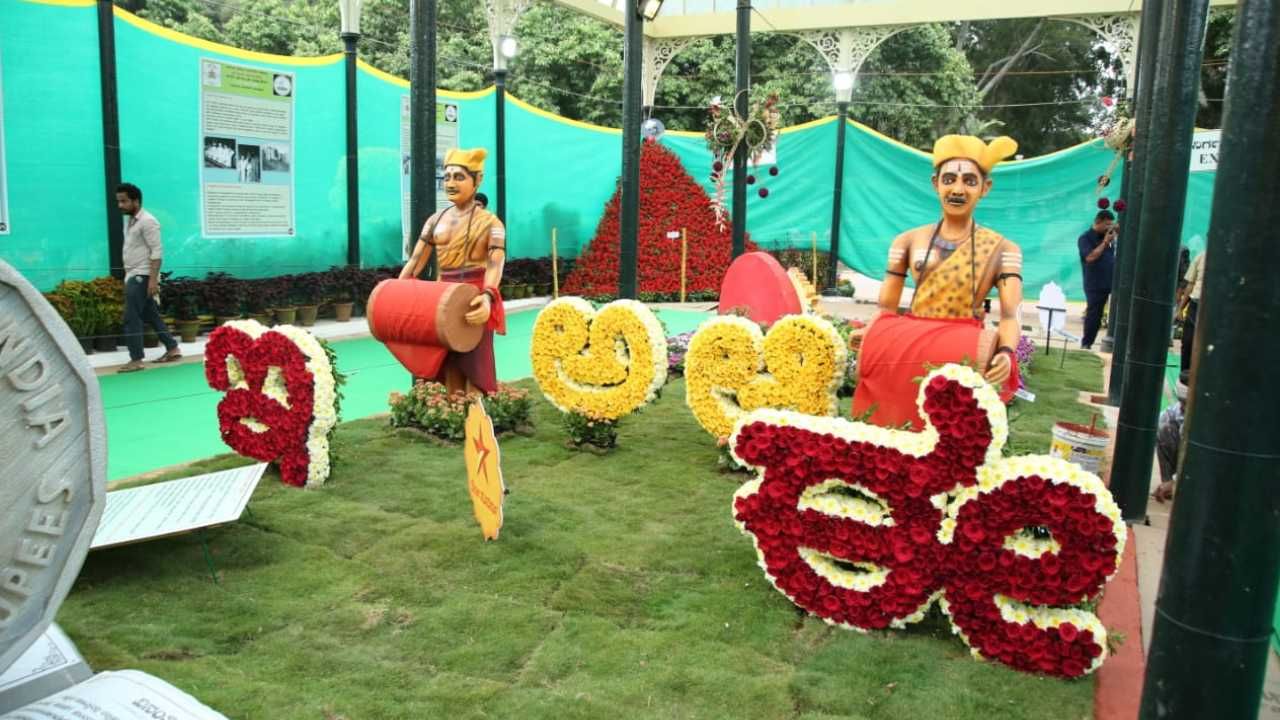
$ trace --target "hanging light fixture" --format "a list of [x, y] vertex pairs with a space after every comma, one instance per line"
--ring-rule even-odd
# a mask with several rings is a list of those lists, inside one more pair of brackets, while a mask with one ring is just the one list
[[655, 20], [663, 4], [664, 0], [638, 0], [640, 12], [646, 21], [651, 21]]

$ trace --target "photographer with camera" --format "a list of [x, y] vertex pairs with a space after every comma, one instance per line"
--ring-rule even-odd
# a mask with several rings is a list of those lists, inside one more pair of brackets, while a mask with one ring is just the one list
[[1114, 243], [1118, 234], [1118, 227], [1114, 224], [1115, 216], [1108, 210], [1101, 210], [1096, 215], [1092, 227], [1078, 238], [1078, 247], [1082, 265], [1084, 290], [1086, 295], [1087, 305], [1084, 321], [1084, 332], [1081, 342], [1083, 349], [1091, 349], [1101, 324], [1102, 313], [1111, 291], [1115, 260]]

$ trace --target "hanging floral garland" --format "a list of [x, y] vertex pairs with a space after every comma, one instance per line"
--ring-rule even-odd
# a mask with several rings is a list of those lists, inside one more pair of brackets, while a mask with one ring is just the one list
[[[715, 188], [710, 201], [721, 229], [725, 228], [725, 186], [728, 170], [739, 147], [745, 147], [751, 165], [758, 165], [762, 157], [774, 147], [776, 140], [780, 113], [777, 108], [778, 97], [771, 93], [764, 101], [750, 106], [745, 116], [738, 115], [734, 107], [725, 107], [718, 97], [709, 104], [707, 127], [705, 133], [706, 142], [713, 158], [711, 178]], [[761, 198], [768, 197], [769, 189], [762, 186], [756, 191]], [[776, 164], [767, 170], [771, 176], [778, 176], [779, 170]], [[754, 185], [757, 179], [752, 173], [746, 177], [747, 183]]]

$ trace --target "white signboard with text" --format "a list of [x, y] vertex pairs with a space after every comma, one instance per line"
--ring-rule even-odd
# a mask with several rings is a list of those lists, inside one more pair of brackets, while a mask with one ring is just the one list
[[[411, 192], [411, 97], [407, 94], [401, 96], [400, 114], [401, 122], [401, 180], [402, 204], [403, 259], [407, 259], [420, 228], [412, 228], [410, 218]], [[436, 193], [436, 209], [442, 209], [450, 205], [444, 195], [442, 185], [444, 156], [449, 150], [459, 147], [459, 106], [454, 103], [436, 103], [436, 156], [435, 171]]]
[[1221, 140], [1221, 130], [1209, 130], [1194, 132], [1190, 158], [1190, 172], [1213, 171], [1217, 170]]
[[252, 465], [139, 487], [108, 492], [102, 520], [90, 548], [94, 550], [169, 536], [237, 521], [243, 512], [266, 467], [266, 463]]
[[205, 237], [290, 237], [296, 234], [294, 177], [295, 149], [295, 74], [287, 72], [237, 65], [204, 57], [200, 64], [200, 127], [199, 148], [202, 230]]

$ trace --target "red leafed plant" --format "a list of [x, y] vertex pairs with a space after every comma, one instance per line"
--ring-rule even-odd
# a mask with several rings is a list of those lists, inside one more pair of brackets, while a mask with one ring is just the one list
[[[681, 238], [667, 238], [667, 232], [686, 229], [688, 240], [686, 293], [717, 294], [731, 260], [732, 225], [719, 229], [710, 199], [704, 190], [685, 169], [677, 156], [658, 142], [646, 141], [642, 146], [640, 169], [640, 201], [637, 252], [638, 291], [643, 299], [679, 297], [680, 287]], [[589, 297], [617, 296], [618, 290], [620, 235], [620, 186], [608, 202], [595, 234], [561, 289], [561, 293]], [[751, 251], [758, 249], [748, 240], [746, 250]]]

